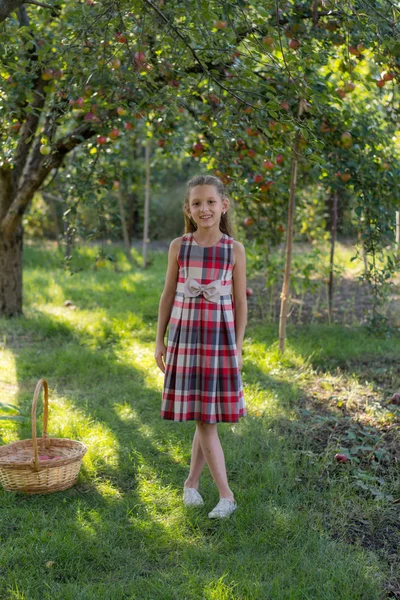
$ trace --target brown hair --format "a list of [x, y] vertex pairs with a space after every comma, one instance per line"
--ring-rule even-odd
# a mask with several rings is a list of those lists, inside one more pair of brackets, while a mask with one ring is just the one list
[[[188, 182], [185, 196], [183, 209], [184, 211], [185, 233], [193, 232], [197, 230], [197, 227], [187, 214], [186, 211], [189, 205], [189, 199], [191, 190], [195, 187], [201, 185], [213, 185], [221, 199], [230, 199], [226, 191], [223, 182], [218, 177], [211, 175], [197, 175]], [[226, 234], [231, 237], [233, 237], [233, 232], [229, 214], [229, 210], [226, 213], [221, 215], [220, 224], [219, 228], [221, 232]]]

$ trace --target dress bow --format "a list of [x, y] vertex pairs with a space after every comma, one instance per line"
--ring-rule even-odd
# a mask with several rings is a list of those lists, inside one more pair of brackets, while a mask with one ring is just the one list
[[222, 288], [222, 284], [221, 280], [216, 280], [208, 284], [201, 284], [195, 279], [190, 277], [185, 280], [184, 286], [184, 297], [196, 297], [203, 293], [204, 298], [211, 302], [218, 303], [220, 299]]

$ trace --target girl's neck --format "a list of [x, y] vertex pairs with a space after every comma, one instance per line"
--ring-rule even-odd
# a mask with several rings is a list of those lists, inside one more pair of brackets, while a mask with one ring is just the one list
[[218, 227], [218, 230], [212, 231], [202, 232], [198, 230], [192, 233], [196, 243], [202, 246], [211, 246], [215, 245], [219, 242], [223, 235], [223, 234]]

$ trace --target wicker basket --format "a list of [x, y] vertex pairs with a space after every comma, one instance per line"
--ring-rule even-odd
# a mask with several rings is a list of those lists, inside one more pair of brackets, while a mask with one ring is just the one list
[[[15, 442], [0, 447], [0, 482], [7, 491], [17, 491], [32, 494], [45, 494], [68, 489], [76, 482], [83, 457], [87, 449], [83, 443], [67, 439], [47, 437], [48, 413], [48, 385], [46, 380], [40, 379], [36, 386], [32, 406], [32, 439]], [[36, 439], [36, 409], [38, 397], [43, 386], [44, 392], [43, 437]]]

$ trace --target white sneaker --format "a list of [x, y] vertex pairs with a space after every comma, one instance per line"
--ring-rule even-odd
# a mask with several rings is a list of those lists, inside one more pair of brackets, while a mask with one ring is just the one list
[[237, 506], [236, 502], [225, 498], [221, 498], [217, 505], [215, 507], [208, 515], [209, 518], [224, 518], [228, 517], [236, 510]]
[[183, 496], [183, 504], [188, 507], [197, 506], [202, 506], [204, 505], [204, 501], [202, 497], [197, 490], [198, 489], [184, 487]]

